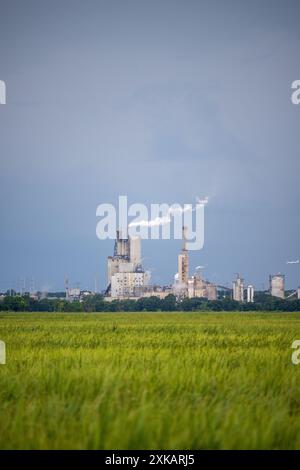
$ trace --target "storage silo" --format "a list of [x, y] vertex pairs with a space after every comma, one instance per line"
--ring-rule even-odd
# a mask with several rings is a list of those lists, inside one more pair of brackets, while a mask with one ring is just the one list
[[271, 296], [283, 299], [285, 298], [285, 276], [279, 273], [275, 275], [270, 275], [270, 292]]

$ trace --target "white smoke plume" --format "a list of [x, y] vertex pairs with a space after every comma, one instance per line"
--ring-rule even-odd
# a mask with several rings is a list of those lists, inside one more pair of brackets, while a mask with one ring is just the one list
[[[188, 211], [195, 211], [196, 207], [193, 208], [191, 204], [183, 207], [174, 205], [170, 207], [166, 216], [158, 217], [151, 220], [142, 220], [130, 223], [128, 227], [152, 227], [164, 225], [171, 223], [173, 215], [180, 213], [181, 214]], [[196, 205], [204, 205], [208, 203], [208, 197], [202, 198], [196, 197]]]
[[155, 219], [151, 220], [143, 220], [135, 222], [130, 223], [129, 226], [130, 227], [138, 227], [136, 226], [145, 227], [151, 227], [163, 225], [167, 224], [171, 222], [171, 218], [169, 216], [166, 216], [162, 217], [156, 217]]

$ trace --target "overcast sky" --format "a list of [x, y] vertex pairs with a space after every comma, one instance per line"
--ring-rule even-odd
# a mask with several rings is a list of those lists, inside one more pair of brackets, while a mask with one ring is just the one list
[[[195, 196], [210, 197], [205, 210], [205, 244], [203, 250], [191, 253], [191, 266], [204, 265], [207, 279], [222, 284], [230, 282], [237, 271], [260, 290], [271, 272], [286, 272], [288, 288], [300, 286], [300, 265], [286, 265], [287, 260], [300, 258], [299, 181], [300, 107], [291, 103], [291, 83], [300, 77], [300, 1], [164, 0], [113, 1], [85, 0], [55, 0], [33, 1], [0, 0], [0, 79], [5, 80], [7, 88], [7, 105], [0, 105], [0, 199], [1, 203], [0, 264], [0, 290], [15, 286], [19, 278], [34, 278], [39, 288], [62, 289], [65, 275], [69, 276], [71, 284], [91, 289], [97, 275], [99, 288], [105, 288], [107, 256], [113, 252], [113, 241], [101, 241], [96, 238], [96, 207], [103, 202], [116, 203], [119, 194], [128, 195], [129, 203], [195, 203]], [[145, 267], [151, 269], [153, 282], [170, 284], [177, 269], [177, 254], [181, 247], [181, 241], [145, 241], [142, 246]]]

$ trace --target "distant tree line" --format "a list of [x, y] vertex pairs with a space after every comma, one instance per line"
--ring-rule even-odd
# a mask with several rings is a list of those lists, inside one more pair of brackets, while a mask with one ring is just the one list
[[87, 296], [82, 302], [69, 302], [62, 298], [48, 298], [37, 300], [28, 296], [6, 295], [0, 303], [0, 311], [11, 311], [20, 312], [24, 311], [33, 312], [113, 312], [122, 311], [126, 312], [139, 311], [228, 311], [285, 311], [289, 312], [300, 311], [300, 300], [283, 300], [264, 294], [258, 295], [254, 303], [237, 302], [228, 297], [225, 297], [214, 301], [210, 301], [204, 298], [197, 298], [177, 300], [174, 295], [168, 295], [164, 300], [154, 296], [147, 298], [140, 298], [137, 300], [119, 300], [105, 301], [101, 294]]

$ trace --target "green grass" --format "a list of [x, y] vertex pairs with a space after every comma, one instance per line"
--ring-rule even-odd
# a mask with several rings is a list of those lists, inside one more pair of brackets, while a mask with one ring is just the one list
[[179, 313], [87, 314], [0, 314], [0, 339], [7, 343], [7, 364], [0, 367], [0, 449], [274, 449], [300, 449], [300, 367], [291, 363], [291, 341], [300, 338], [300, 314]]

